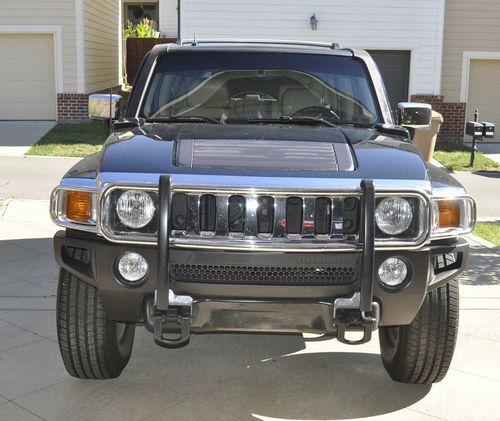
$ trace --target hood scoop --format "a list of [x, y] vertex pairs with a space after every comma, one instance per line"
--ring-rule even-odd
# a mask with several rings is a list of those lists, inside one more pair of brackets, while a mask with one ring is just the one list
[[343, 142], [280, 140], [222, 139], [183, 139], [176, 142], [176, 154], [175, 165], [179, 167], [192, 168], [274, 170], [303, 171], [354, 171], [354, 163], [351, 150], [348, 144]]

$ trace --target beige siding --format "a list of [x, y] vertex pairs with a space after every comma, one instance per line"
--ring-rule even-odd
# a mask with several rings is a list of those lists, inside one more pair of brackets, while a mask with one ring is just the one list
[[75, 92], [77, 89], [76, 66], [75, 27], [75, 4], [74, 0], [52, 0], [48, 1], [36, 0], [0, 0], [0, 26], [5, 25], [37, 26], [44, 25], [60, 25], [62, 29], [63, 78], [65, 92]]
[[443, 51], [442, 84], [441, 91], [447, 101], [459, 101], [462, 72], [462, 60], [464, 51], [500, 51], [500, 0], [446, 0]]
[[121, 30], [120, 23], [120, 0], [84, 0], [83, 16], [84, 36], [85, 85], [85, 89], [86, 93], [94, 92], [119, 85], [119, 31]]

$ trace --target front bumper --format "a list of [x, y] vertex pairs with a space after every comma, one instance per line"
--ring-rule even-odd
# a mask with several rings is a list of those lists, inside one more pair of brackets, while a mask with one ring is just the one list
[[[301, 284], [261, 285], [170, 280], [170, 287], [175, 294], [193, 297], [190, 328], [193, 332], [216, 331], [312, 332], [321, 333], [336, 331], [333, 321], [333, 303], [336, 298], [347, 297], [360, 290], [360, 278], [351, 283], [335, 285], [313, 285]], [[54, 238], [55, 259], [60, 266], [82, 280], [97, 288], [107, 313], [113, 320], [143, 322], [146, 304], [154, 295], [157, 285], [158, 250], [156, 246], [113, 244], [95, 235], [71, 231], [58, 231]], [[373, 300], [381, 305], [380, 326], [409, 324], [417, 313], [428, 290], [438, 287], [457, 276], [465, 267], [468, 255], [468, 243], [462, 239], [455, 243], [434, 243], [415, 251], [374, 251], [374, 265], [376, 269], [388, 256], [402, 256], [411, 266], [411, 279], [402, 288], [395, 290], [384, 288], [377, 279], [373, 279]], [[345, 261], [361, 260], [361, 253], [320, 253], [240, 252], [193, 250], [183, 250], [171, 248], [169, 258], [169, 264], [196, 264], [229, 265], [241, 264], [252, 266], [272, 264], [299, 268], [313, 264], [319, 268]], [[122, 284], [116, 272], [116, 261], [125, 251], [133, 251], [143, 255], [152, 269], [145, 282], [135, 288]], [[435, 270], [435, 257], [454, 252], [457, 256], [456, 263], [444, 270]], [[81, 261], [69, 256], [68, 247], [86, 250]]]

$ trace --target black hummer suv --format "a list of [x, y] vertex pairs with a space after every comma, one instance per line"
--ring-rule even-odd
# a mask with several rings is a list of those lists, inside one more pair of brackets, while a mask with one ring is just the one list
[[104, 379], [119, 376], [130, 358], [137, 322], [151, 330], [157, 344], [173, 348], [187, 343], [191, 333], [231, 331], [324, 334], [349, 344], [365, 343], [378, 328], [383, 363], [393, 380], [409, 383], [430, 383], [442, 380], [449, 367], [458, 330], [458, 275], [465, 267], [469, 246], [460, 236], [471, 231], [475, 222], [475, 204], [460, 184], [422, 159], [411, 140], [415, 128], [429, 125], [431, 109], [425, 104], [399, 103], [395, 126], [379, 71], [367, 52], [341, 48], [338, 44], [208, 41], [155, 46], [145, 57], [123, 116], [119, 116], [116, 96], [91, 96], [89, 106], [92, 117], [117, 117], [102, 151], [80, 161], [64, 177], [51, 196], [51, 216], [62, 228], [54, 237], [55, 258], [61, 267], [57, 303], [57, 327], [61, 353], [68, 372], [75, 377]]

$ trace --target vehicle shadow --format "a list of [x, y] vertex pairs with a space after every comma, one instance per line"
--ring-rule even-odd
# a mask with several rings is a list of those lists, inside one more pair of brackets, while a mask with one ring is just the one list
[[[306, 340], [300, 335], [219, 334], [193, 335], [188, 346], [177, 349], [164, 349], [154, 343], [152, 335], [142, 327], [138, 326], [131, 360], [120, 377], [109, 381], [87, 381], [75, 379], [66, 374], [59, 355], [39, 355], [40, 360], [33, 372], [28, 373], [19, 368], [20, 381], [28, 381], [27, 376], [40, 378], [47, 375], [45, 367], [52, 367], [61, 383], [45, 388], [27, 400], [31, 409], [47, 411], [47, 419], [62, 420], [142, 419], [151, 416], [155, 419], [176, 420], [204, 419], [221, 421], [226, 413], [228, 419], [263, 419], [267, 417], [282, 419], [308, 419], [313, 420], [358, 418], [387, 414], [410, 406], [425, 397], [430, 390], [429, 386], [400, 384], [392, 381], [382, 365], [375, 336], [372, 343], [358, 347], [351, 347], [338, 343], [335, 339], [320, 341]], [[19, 284], [19, 298], [13, 299], [15, 290], [0, 296], [0, 320], [4, 318], [15, 325], [25, 326], [51, 342], [46, 345], [57, 354], [54, 310], [57, 272], [51, 254], [51, 240], [46, 238], [0, 241], [1, 271], [8, 272], [30, 281]], [[180, 406], [184, 412], [173, 417], [170, 409]], [[201, 405], [205, 413], [198, 418], [194, 415]], [[4, 288], [13, 288], [13, 283]]]
[[491, 178], [500, 178], [500, 172], [490, 171], [473, 171], [472, 174], [484, 177]]
[[[359, 353], [352, 347], [353, 352], [331, 352], [337, 341], [325, 341], [318, 347], [316, 342], [310, 350], [305, 348], [303, 336], [287, 335], [220, 334], [216, 335], [194, 335], [186, 348], [166, 350], [154, 345], [150, 334], [143, 329], [138, 329], [136, 337], [135, 348], [130, 364], [118, 380], [110, 382], [87, 396], [78, 408], [73, 407], [70, 414], [85, 414], [90, 419], [99, 419], [105, 408], [121, 406], [121, 402], [134, 398], [138, 391], [147, 389], [148, 401], [164, 401], [176, 393], [181, 395], [183, 401], [192, 403], [186, 405], [186, 415], [189, 420], [189, 407], [201, 402], [208, 408], [214, 408], [242, 419], [302, 419], [315, 420], [360, 418], [390, 413], [407, 407], [424, 398], [430, 390], [430, 386], [401, 384], [392, 381], [384, 369], [379, 355], [365, 348]], [[168, 409], [154, 419], [170, 419]]]

